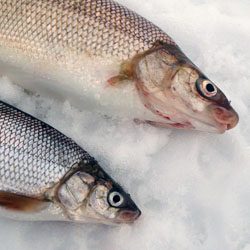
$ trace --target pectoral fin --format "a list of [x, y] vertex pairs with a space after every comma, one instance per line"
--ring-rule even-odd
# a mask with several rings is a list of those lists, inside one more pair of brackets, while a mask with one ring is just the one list
[[130, 79], [126, 76], [124, 75], [116, 75], [118, 76], [114, 76], [110, 78], [107, 80], [108, 84], [112, 86], [116, 86], [120, 84], [126, 80]]
[[112, 77], [107, 80], [108, 84], [112, 86], [117, 86], [124, 82], [128, 80], [132, 80], [134, 76], [134, 72], [135, 64], [134, 62], [126, 61], [121, 64], [121, 68], [119, 74]]
[[8, 210], [12, 210], [26, 212], [37, 212], [44, 209], [49, 205], [49, 201], [44, 198], [40, 198], [36, 199], [37, 198], [32, 198], [22, 195], [7, 192], [1, 191], [0, 192], [0, 206], [1, 206]]

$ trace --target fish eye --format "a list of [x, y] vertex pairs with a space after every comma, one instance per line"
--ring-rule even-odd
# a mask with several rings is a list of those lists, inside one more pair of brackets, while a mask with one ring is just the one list
[[210, 81], [206, 79], [198, 79], [197, 82], [196, 86], [197, 86], [198, 91], [202, 93], [201, 94], [207, 97], [212, 97], [216, 95], [217, 93], [217, 87]]
[[108, 200], [111, 206], [116, 207], [118, 207], [122, 205], [124, 201], [124, 199], [122, 195], [118, 192], [116, 191], [114, 191], [110, 193], [108, 197]]
[[214, 84], [209, 81], [205, 80], [206, 81], [203, 81], [202, 85], [204, 90], [206, 94], [206, 95], [210, 96], [214, 96], [217, 92], [217, 90]]

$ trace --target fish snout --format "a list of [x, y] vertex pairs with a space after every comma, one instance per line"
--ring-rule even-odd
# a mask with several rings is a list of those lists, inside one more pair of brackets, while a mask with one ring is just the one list
[[123, 223], [131, 223], [133, 222], [140, 217], [141, 213], [142, 212], [138, 209], [134, 210], [124, 209], [126, 210], [122, 210], [119, 215], [119, 221]]
[[235, 110], [231, 107], [228, 109], [227, 109], [223, 107], [215, 106], [212, 108], [212, 112], [213, 116], [218, 123], [222, 125], [226, 126], [226, 130], [228, 130], [234, 128], [237, 124], [239, 120], [239, 117]]

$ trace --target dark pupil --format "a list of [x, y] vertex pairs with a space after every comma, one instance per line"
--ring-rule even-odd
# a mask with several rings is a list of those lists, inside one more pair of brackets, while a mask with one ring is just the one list
[[209, 84], [206, 85], [206, 90], [209, 92], [214, 92], [215, 90], [214, 86], [213, 85], [209, 83]]
[[120, 196], [119, 195], [115, 195], [113, 198], [113, 202], [116, 203], [118, 203], [120, 200]]

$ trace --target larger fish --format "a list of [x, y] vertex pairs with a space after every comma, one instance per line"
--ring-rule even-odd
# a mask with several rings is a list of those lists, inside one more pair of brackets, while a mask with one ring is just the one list
[[238, 116], [221, 90], [200, 71], [183, 53], [171, 38], [159, 28], [142, 17], [111, 0], [0, 0], [0, 72], [8, 76], [16, 83], [35, 91], [44, 92], [65, 99], [69, 99], [80, 108], [86, 108], [112, 116], [118, 116], [164, 127], [172, 127], [222, 133], [234, 127], [238, 121]]
[[127, 223], [132, 222], [140, 216], [140, 211], [127, 193], [125, 193], [121, 187], [107, 175], [92, 157], [69, 138], [65, 136], [55, 129], [31, 116], [5, 103], [0, 101], [0, 215], [5, 215], [19, 219], [38, 220], [66, 220], [83, 222], [122, 223]]

